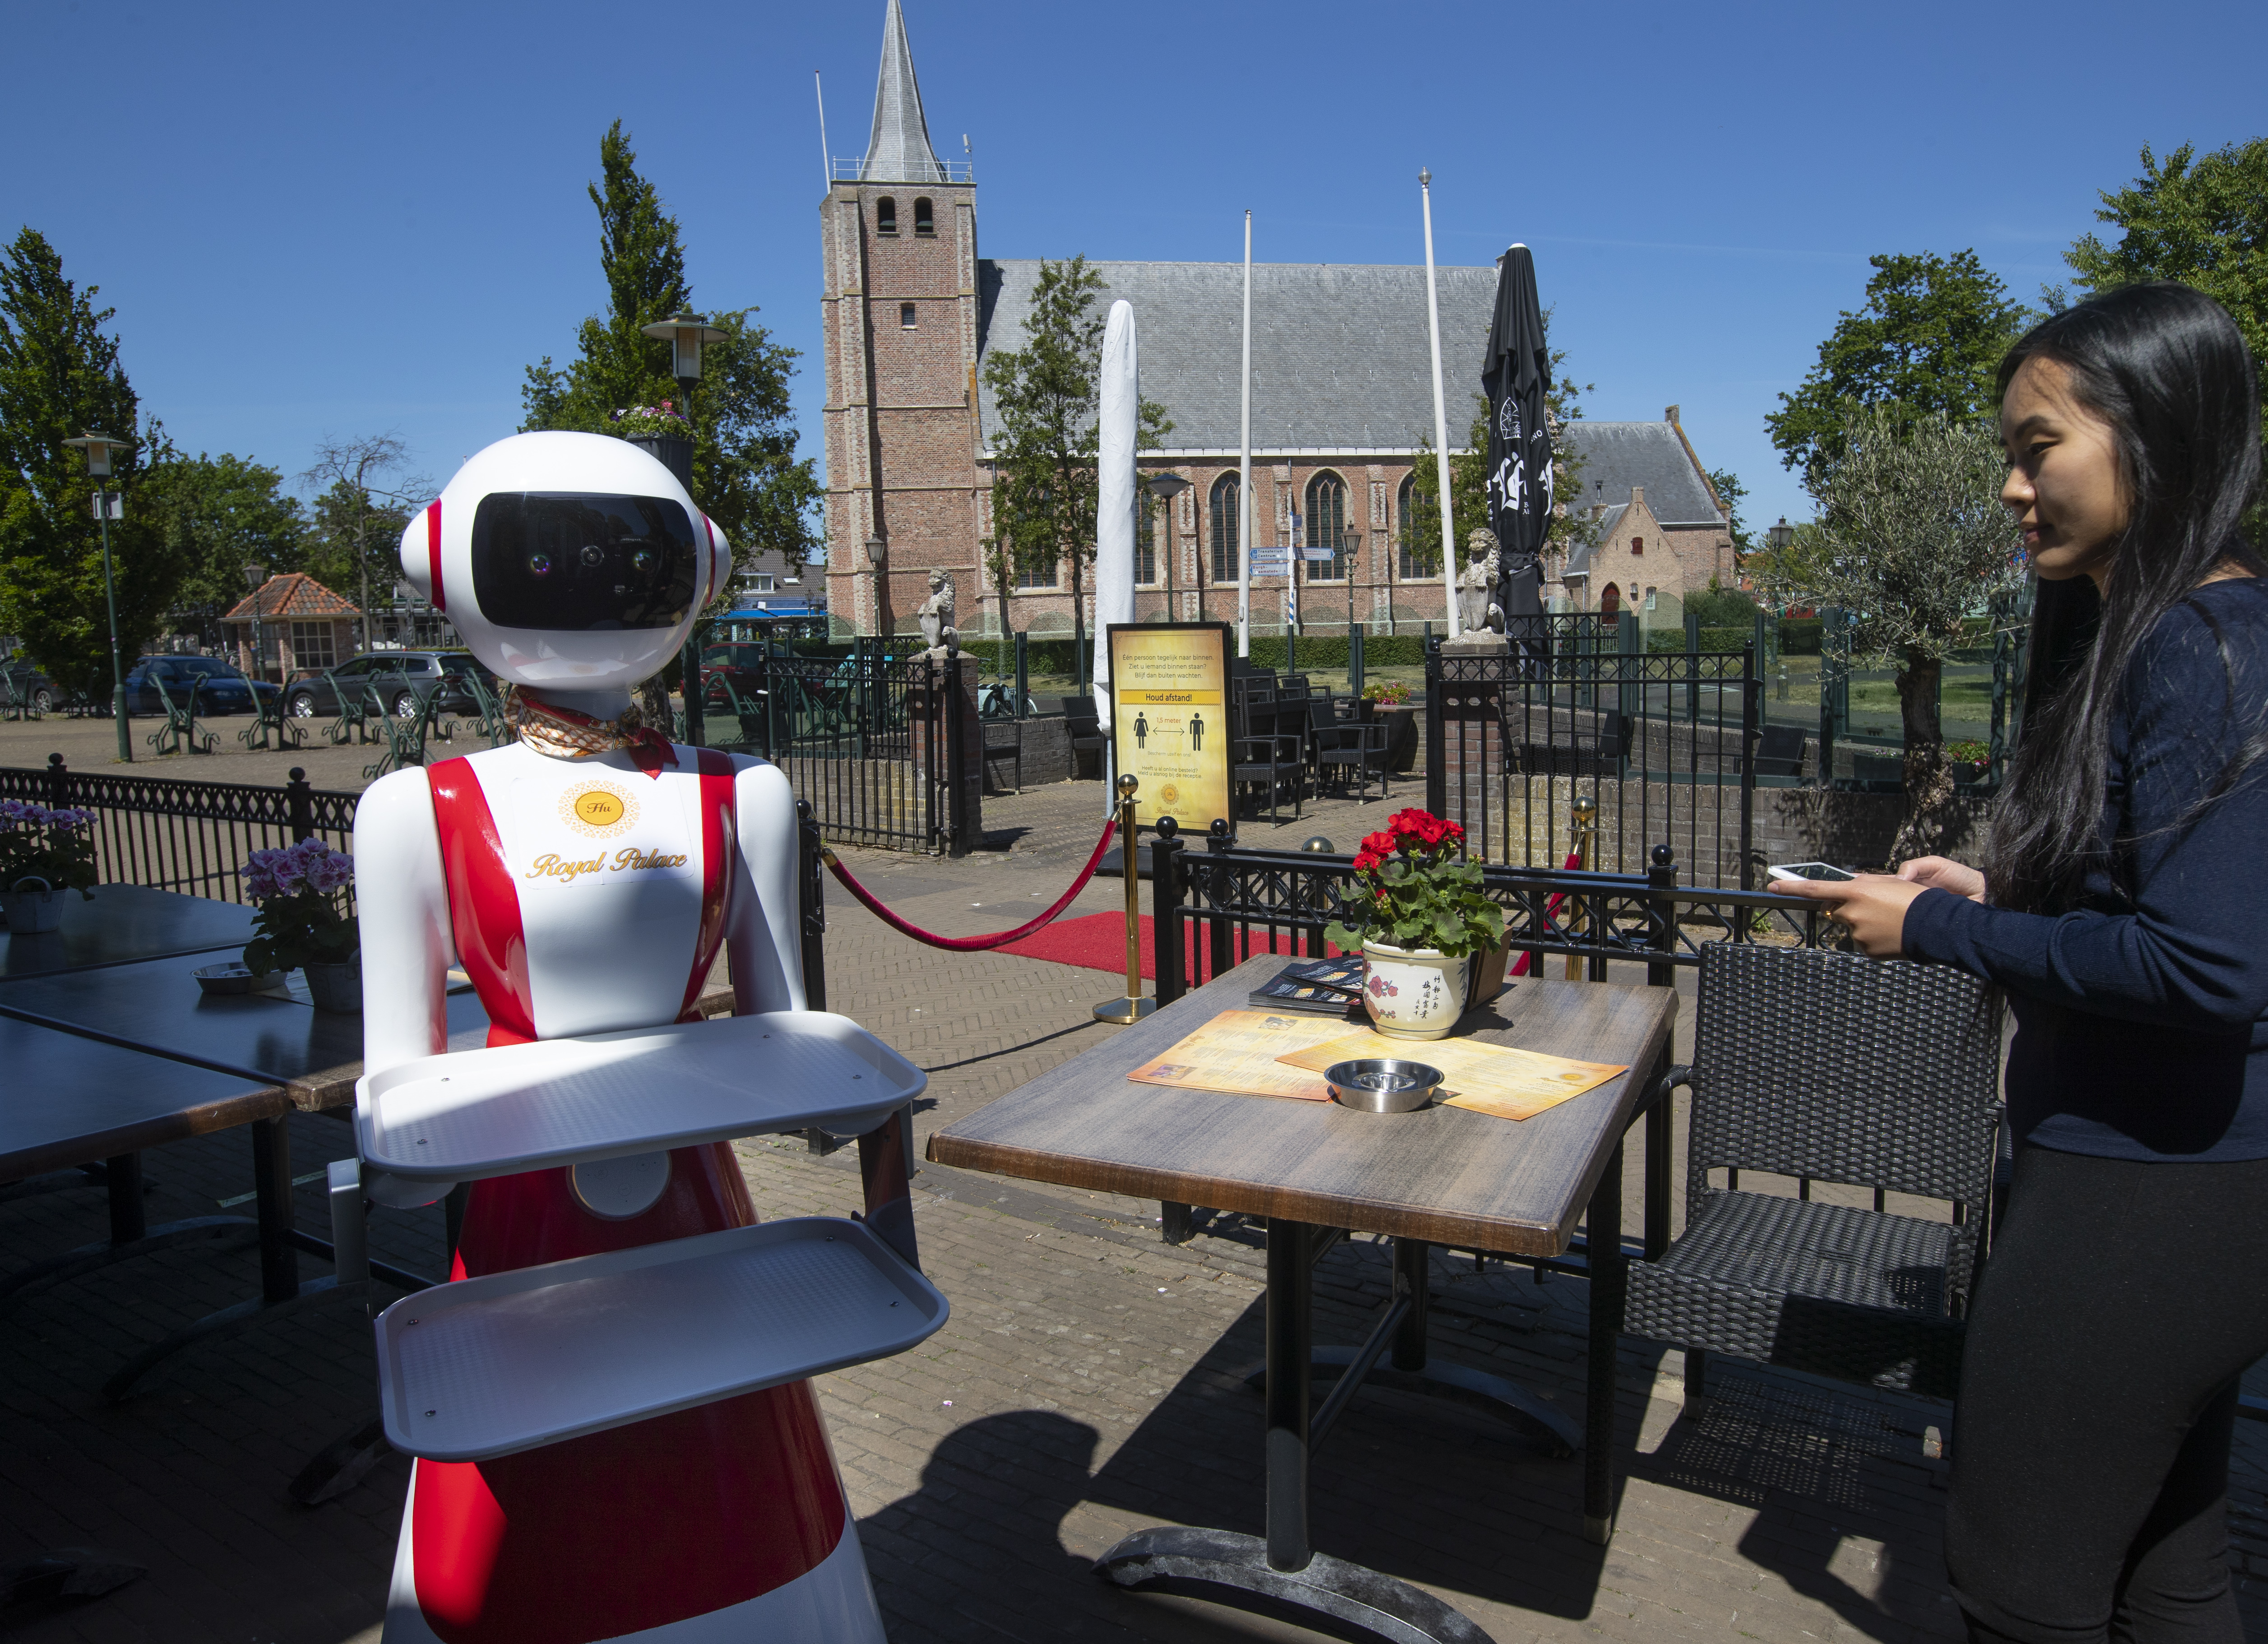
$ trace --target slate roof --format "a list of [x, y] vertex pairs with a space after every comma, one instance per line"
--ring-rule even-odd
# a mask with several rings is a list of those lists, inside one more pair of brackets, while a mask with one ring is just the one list
[[307, 620], [331, 617], [357, 617], [362, 614], [356, 606], [304, 572], [274, 575], [228, 612], [222, 621], [280, 620]]
[[899, 0], [887, 0], [873, 129], [860, 174], [864, 181], [942, 182], [946, 179], [931, 145]]
[[1675, 425], [1668, 422], [1600, 422], [1579, 420], [1568, 425], [1565, 439], [1586, 459], [1579, 476], [1582, 496], [1559, 498], [1572, 507], [1599, 504], [1628, 505], [1633, 486], [1644, 486], [1647, 507], [1663, 526], [1724, 523]]
[[[1433, 427], [1425, 271], [1421, 267], [1256, 263], [1253, 269], [1253, 446], [1256, 452], [1307, 451], [1344, 453], [1408, 450]], [[1098, 312], [1122, 297], [1134, 306], [1144, 395], [1165, 406], [1175, 425], [1167, 443], [1172, 451], [1232, 452], [1239, 446], [1242, 263], [1126, 262], [1090, 263], [1104, 280]], [[1447, 422], [1452, 446], [1461, 446], [1472, 420], [1497, 278], [1495, 268], [1443, 267], [1437, 269]], [[980, 361], [997, 349], [1019, 350], [1040, 262], [1031, 260], [983, 260], [978, 266]], [[998, 419], [990, 389], [980, 387], [980, 415], [986, 448], [990, 448]]]

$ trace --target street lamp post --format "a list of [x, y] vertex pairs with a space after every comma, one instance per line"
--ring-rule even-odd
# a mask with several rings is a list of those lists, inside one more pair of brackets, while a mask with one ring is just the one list
[[261, 626], [264, 601], [262, 595], [267, 577], [267, 566], [249, 562], [243, 568], [247, 584], [253, 595], [252, 632], [253, 636], [250, 677], [255, 682], [264, 680], [264, 640]]
[[[104, 579], [114, 676], [113, 703], [118, 760], [131, 763], [131, 744], [116, 612], [111, 550], [107, 527], [115, 509], [122, 518], [122, 498], [113, 498], [107, 486], [98, 483], [93, 498], [93, 511], [99, 525]], [[133, 442], [90, 431], [63, 443], [84, 450], [90, 476], [101, 482], [112, 474], [112, 451], [130, 449]]]
[[[1148, 491], [1163, 504], [1167, 562], [1166, 584], [1167, 620], [1174, 620], [1174, 566], [1177, 542], [1172, 514], [1173, 499], [1190, 488], [1189, 482], [1173, 473], [1160, 473], [1150, 477], [1145, 483]], [[1200, 595], [1199, 620], [1203, 618], [1201, 594], [1202, 571], [1200, 564], [1199, 579]]]
[[[704, 315], [681, 312], [666, 320], [641, 327], [643, 335], [672, 345], [672, 375], [680, 384], [681, 412], [688, 437], [663, 457], [690, 495], [693, 431], [691, 395], [702, 372], [703, 344], [725, 341], [729, 334], [709, 324]], [[681, 688], [684, 708], [686, 741], [698, 747], [705, 742], [700, 669], [702, 635], [697, 619], [681, 654]]]

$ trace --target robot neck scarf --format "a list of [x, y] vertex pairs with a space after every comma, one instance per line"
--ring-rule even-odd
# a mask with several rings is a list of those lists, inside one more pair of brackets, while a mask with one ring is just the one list
[[658, 779], [665, 764], [674, 766], [678, 760], [667, 737], [644, 726], [635, 705], [615, 720], [600, 720], [560, 705], [546, 703], [521, 686], [505, 688], [502, 706], [521, 741], [534, 750], [554, 757], [572, 758], [621, 749], [629, 751], [637, 768], [651, 779]]

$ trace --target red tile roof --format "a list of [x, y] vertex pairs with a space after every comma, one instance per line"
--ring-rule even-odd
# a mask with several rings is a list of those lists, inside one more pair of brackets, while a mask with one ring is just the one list
[[234, 608], [221, 620], [250, 622], [256, 616], [261, 620], [357, 617], [362, 615], [356, 606], [305, 573], [292, 572], [273, 576]]

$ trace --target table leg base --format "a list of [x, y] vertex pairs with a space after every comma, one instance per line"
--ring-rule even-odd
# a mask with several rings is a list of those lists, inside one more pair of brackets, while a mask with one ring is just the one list
[[1213, 1530], [1173, 1527], [1140, 1530], [1116, 1544], [1095, 1566], [1097, 1573], [1123, 1589], [1174, 1593], [1278, 1619], [1356, 1644], [1493, 1644], [1489, 1634], [1457, 1611], [1415, 1586], [1366, 1567], [1316, 1552], [1300, 1571], [1278, 1571], [1268, 1564], [1265, 1541], [1257, 1537]]
[[229, 1339], [269, 1320], [314, 1307], [350, 1301], [366, 1307], [368, 1296], [367, 1285], [340, 1286], [335, 1277], [326, 1277], [303, 1285], [295, 1295], [274, 1301], [257, 1297], [209, 1315], [179, 1331], [134, 1357], [104, 1384], [102, 1394], [108, 1402], [117, 1404], [130, 1397], [137, 1382], [164, 1360], [192, 1345]]
[[[1564, 1412], [1508, 1379], [1449, 1363], [1431, 1362], [1416, 1371], [1399, 1370], [1384, 1362], [1373, 1367], [1364, 1380], [1368, 1384], [1451, 1400], [1491, 1414], [1521, 1429], [1553, 1459], [1566, 1459], [1582, 1447], [1582, 1430]], [[1335, 1376], [1352, 1365], [1359, 1348], [1328, 1346], [1313, 1349], [1311, 1362], [1318, 1376]], [[1264, 1390], [1265, 1366], [1247, 1372], [1244, 1380], [1256, 1391]]]
[[0, 1279], [0, 1313], [4, 1313], [33, 1286], [70, 1279], [120, 1262], [191, 1243], [211, 1242], [229, 1250], [257, 1243], [259, 1232], [256, 1221], [244, 1217], [210, 1216], [186, 1219], [149, 1228], [141, 1237], [122, 1242], [105, 1241], [76, 1248], [19, 1270]]
[[375, 1412], [311, 1458], [287, 1488], [291, 1498], [304, 1507], [314, 1508], [335, 1499], [355, 1486], [393, 1449], [385, 1435], [383, 1416]]
[[1612, 1539], [1613, 1523], [1611, 1517], [1587, 1515], [1584, 1522], [1584, 1537], [1588, 1542], [1602, 1547], [1609, 1544]]

